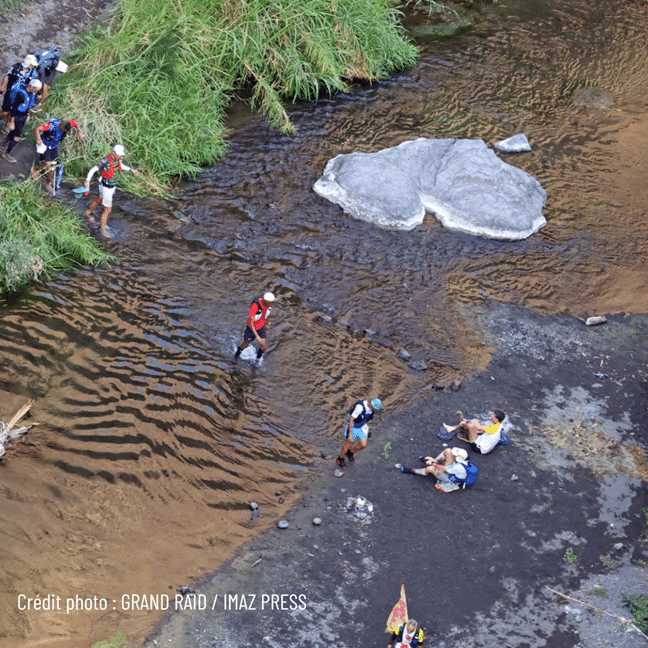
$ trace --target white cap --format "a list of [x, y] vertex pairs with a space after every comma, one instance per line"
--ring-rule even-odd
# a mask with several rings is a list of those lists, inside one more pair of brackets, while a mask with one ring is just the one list
[[33, 79], [29, 82], [29, 86], [36, 89], [41, 89], [42, 87], [42, 82], [37, 79]]
[[264, 301], [273, 302], [275, 301], [275, 297], [273, 293], [269, 292], [266, 292], [263, 297]]
[[116, 155], [121, 156], [125, 156], [126, 152], [125, 153], [125, 149], [121, 144], [117, 144], [113, 146], [113, 151]]
[[38, 64], [36, 57], [34, 55], [30, 54], [25, 57], [22, 64], [24, 68], [31, 66], [36, 67]]
[[467, 461], [468, 457], [468, 454], [466, 450], [461, 448], [455, 447], [450, 450], [455, 457], [455, 458], [461, 461]]

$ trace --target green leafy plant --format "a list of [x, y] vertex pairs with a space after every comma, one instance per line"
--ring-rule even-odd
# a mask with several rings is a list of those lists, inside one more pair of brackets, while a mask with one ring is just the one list
[[622, 604], [629, 609], [635, 619], [636, 624], [643, 634], [648, 633], [648, 596], [624, 595], [622, 599]]
[[617, 563], [617, 561], [613, 559], [610, 555], [600, 555], [599, 558], [602, 564], [606, 566], [608, 569], [612, 569], [616, 567]]
[[384, 446], [382, 453], [384, 459], [389, 459], [389, 453], [391, 449], [391, 442], [387, 442]]
[[578, 559], [578, 557], [575, 553], [573, 548], [570, 546], [565, 550], [564, 559], [567, 564], [571, 565], [575, 563]]

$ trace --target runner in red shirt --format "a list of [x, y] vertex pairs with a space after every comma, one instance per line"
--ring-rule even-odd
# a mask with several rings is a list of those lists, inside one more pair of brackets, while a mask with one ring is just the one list
[[241, 353], [255, 338], [259, 345], [257, 352], [257, 359], [260, 359], [266, 349], [266, 337], [269, 326], [270, 311], [275, 300], [274, 296], [271, 292], [267, 292], [261, 297], [256, 298], [252, 303], [249, 312], [247, 320], [247, 326], [244, 335], [244, 340], [235, 353], [235, 357], [239, 357]]

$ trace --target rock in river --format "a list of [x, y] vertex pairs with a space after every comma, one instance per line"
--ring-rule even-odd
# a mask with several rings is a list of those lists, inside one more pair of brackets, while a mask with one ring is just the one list
[[328, 162], [322, 176], [314, 185], [315, 192], [342, 207], [347, 214], [383, 227], [408, 230], [423, 222], [426, 211], [433, 212], [446, 228], [497, 239], [516, 240], [526, 238], [547, 224], [542, 212], [547, 194], [538, 181], [524, 171], [503, 161], [481, 140], [432, 139], [420, 138], [388, 149], [368, 154], [359, 152], [335, 157]]

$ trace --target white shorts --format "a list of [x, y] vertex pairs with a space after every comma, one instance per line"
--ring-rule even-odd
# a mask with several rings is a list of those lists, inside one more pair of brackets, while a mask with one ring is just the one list
[[112, 208], [112, 201], [114, 193], [115, 193], [116, 187], [105, 187], [103, 184], [99, 183], [99, 193], [102, 199], [102, 205], [107, 208]]

